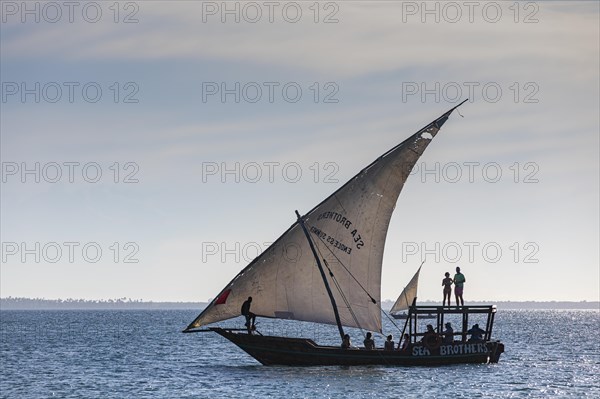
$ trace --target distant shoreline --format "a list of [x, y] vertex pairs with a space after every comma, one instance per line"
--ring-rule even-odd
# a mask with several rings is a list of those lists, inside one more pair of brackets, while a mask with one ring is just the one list
[[[134, 300], [124, 298], [108, 300], [79, 300], [75, 299], [53, 300], [34, 298], [0, 298], [0, 310], [167, 310], [171, 309], [186, 310], [202, 310], [207, 306], [208, 302], [161, 302]], [[600, 310], [600, 301], [489, 301], [477, 301], [466, 303], [471, 305], [486, 304], [495, 304], [498, 309], [517, 310], [521, 309], [536, 310], [559, 310], [563, 309], [582, 310]], [[393, 301], [385, 300], [382, 304], [383, 310], [388, 310], [393, 305]], [[418, 304], [422, 305], [440, 305], [439, 302], [425, 301]]]
[[77, 299], [56, 300], [24, 298], [12, 298], [0, 298], [0, 310], [167, 310], [171, 309], [186, 310], [202, 310], [209, 304], [205, 302], [163, 302], [145, 301], [125, 299], [103, 300], [75, 300]]

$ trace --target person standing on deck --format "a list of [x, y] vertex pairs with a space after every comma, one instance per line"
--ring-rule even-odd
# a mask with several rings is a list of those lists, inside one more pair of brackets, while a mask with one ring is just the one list
[[443, 306], [445, 306], [446, 300], [446, 298], [448, 302], [448, 306], [451, 306], [451, 293], [453, 280], [450, 276], [449, 272], [445, 272], [445, 277], [442, 281], [443, 291], [444, 300], [443, 298]]
[[460, 271], [460, 267], [456, 267], [456, 273], [453, 280], [454, 280], [455, 287], [454, 291], [455, 291], [456, 306], [464, 306], [463, 293], [463, 288], [464, 284], [466, 281], [465, 277]]
[[242, 305], [241, 309], [241, 313], [244, 317], [245, 315], [246, 321], [245, 326], [247, 327], [249, 332], [254, 329], [255, 329], [255, 322], [256, 316], [254, 313], [250, 312], [250, 308], [252, 300], [252, 299], [251, 295]]

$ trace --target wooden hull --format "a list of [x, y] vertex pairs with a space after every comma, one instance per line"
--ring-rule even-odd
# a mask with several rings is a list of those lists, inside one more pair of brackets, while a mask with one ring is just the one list
[[309, 366], [350, 365], [428, 366], [455, 364], [498, 362], [500, 355], [504, 350], [504, 345], [498, 341], [471, 343], [456, 342], [452, 344], [444, 344], [436, 348], [429, 348], [419, 344], [413, 346], [407, 351], [395, 351], [352, 349], [342, 349], [338, 347], [321, 346], [309, 339], [265, 336], [234, 332], [220, 328], [210, 328], [215, 332], [228, 339], [264, 365]]

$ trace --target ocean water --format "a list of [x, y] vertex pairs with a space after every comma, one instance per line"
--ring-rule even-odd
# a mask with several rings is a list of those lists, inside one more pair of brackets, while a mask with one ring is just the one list
[[[562, 398], [600, 398], [600, 311], [498, 311], [493, 336], [505, 343], [506, 349], [498, 364], [433, 367], [393, 367], [385, 366], [293, 368], [261, 365], [235, 346], [214, 333], [181, 334], [181, 330], [197, 315], [196, 311], [182, 310], [108, 311], [0, 311], [0, 398], [352, 398]], [[321, 343], [337, 343], [337, 328], [307, 323], [260, 319], [259, 329], [264, 333], [309, 337]], [[399, 335], [398, 331], [386, 318], [384, 332]], [[360, 331], [351, 331], [354, 343], [362, 341]], [[224, 324], [241, 326], [243, 322], [238, 318]], [[384, 338], [376, 335], [377, 346], [382, 346]]]

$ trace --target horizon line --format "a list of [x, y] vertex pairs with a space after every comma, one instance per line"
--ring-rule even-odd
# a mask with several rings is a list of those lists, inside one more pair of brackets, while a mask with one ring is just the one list
[[[187, 303], [191, 304], [202, 303], [210, 303], [213, 299], [212, 297], [207, 300], [199, 300], [195, 301], [191, 300], [163, 300], [126, 298], [126, 297], [117, 298], [97, 299], [73, 298], [43, 298], [38, 297], [34, 298], [30, 297], [15, 297], [9, 296], [7, 297], [0, 297], [0, 301], [11, 300], [47, 301], [52, 302], [62, 301], [63, 302], [80, 302], [103, 303], [109, 302], [124, 303]], [[474, 299], [467, 301], [471, 303], [479, 302], [494, 303], [516, 303], [521, 302], [544, 303], [556, 303], [560, 302], [567, 303], [600, 303], [600, 300], [589, 300], [585, 299], [575, 300], [528, 300], [524, 299], [516, 300], [484, 300]], [[440, 301], [428, 299], [423, 301], [419, 303], [436, 303]], [[380, 302], [396, 302], [392, 299], [385, 299]]]

